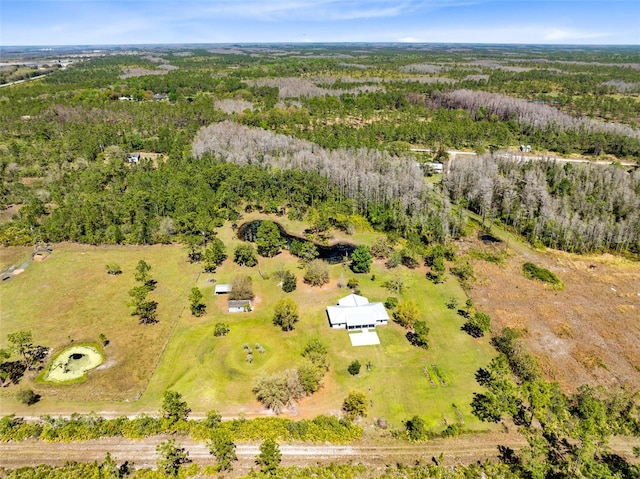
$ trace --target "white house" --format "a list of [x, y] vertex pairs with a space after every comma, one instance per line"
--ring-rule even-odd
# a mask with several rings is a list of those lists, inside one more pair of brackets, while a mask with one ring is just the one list
[[378, 302], [374, 303], [370, 303], [366, 297], [352, 294], [339, 300], [337, 306], [327, 306], [327, 313], [329, 321], [332, 328], [339, 329], [339, 328], [351, 330], [360, 329], [374, 328], [379, 325], [387, 324], [389, 320], [388, 314], [382, 303]]
[[215, 287], [215, 294], [217, 295], [230, 293], [232, 290], [232, 285], [230, 284], [217, 284]]
[[248, 312], [252, 311], [252, 304], [250, 300], [229, 300], [228, 305], [228, 313], [241, 312]]

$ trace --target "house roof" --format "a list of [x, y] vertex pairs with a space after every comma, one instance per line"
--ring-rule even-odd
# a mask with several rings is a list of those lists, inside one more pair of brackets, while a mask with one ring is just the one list
[[217, 284], [215, 287], [215, 294], [226, 293], [228, 293], [232, 291], [232, 285], [230, 284]]
[[338, 302], [338, 306], [361, 306], [369, 304], [368, 298], [355, 294], [351, 294], [342, 298]]
[[357, 327], [363, 325], [369, 325], [376, 322], [389, 320], [389, 316], [383, 304], [379, 302], [375, 303], [367, 303], [357, 306], [328, 306], [327, 311], [331, 326], [344, 324], [348, 327]]
[[249, 300], [229, 300], [228, 303], [228, 307], [231, 308], [235, 308], [244, 307], [248, 305], [251, 306], [251, 301]]

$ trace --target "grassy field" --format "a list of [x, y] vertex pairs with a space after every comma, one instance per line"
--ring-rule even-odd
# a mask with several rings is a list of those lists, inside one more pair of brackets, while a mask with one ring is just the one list
[[[453, 278], [438, 286], [427, 281], [423, 270], [387, 270], [382, 263], [374, 263], [372, 274], [356, 275], [342, 265], [330, 266], [331, 282], [319, 289], [304, 285], [297, 260], [284, 251], [273, 259], [260, 258], [260, 268], [240, 268], [229, 259], [213, 274], [199, 274], [200, 266], [186, 263], [186, 251], [181, 246], [130, 247], [93, 247], [77, 245], [58, 245], [48, 260], [30, 265], [24, 273], [2, 285], [2, 330], [32, 329], [37, 342], [60, 349], [72, 341], [94, 341], [102, 331], [112, 342], [105, 350], [108, 367], [90, 374], [86, 382], [71, 386], [33, 385], [44, 401], [26, 410], [9, 397], [14, 387], [2, 391], [2, 413], [15, 412], [37, 414], [43, 411], [158, 411], [163, 390], [170, 388], [181, 392], [196, 414], [216, 409], [226, 416], [266, 414], [250, 390], [260, 372], [271, 373], [298, 366], [302, 361], [301, 353], [307, 341], [317, 336], [328, 346], [331, 369], [324, 379], [324, 387], [312, 397], [304, 399], [291, 414], [294, 418], [339, 413], [343, 398], [351, 391], [362, 391], [370, 399], [369, 421], [382, 416], [395, 426], [415, 414], [423, 416], [433, 428], [440, 429], [459, 420], [458, 407], [467, 428], [486, 429], [470, 413], [469, 402], [476, 387], [474, 372], [489, 361], [493, 353], [486, 339], [473, 339], [459, 329], [464, 321], [444, 304], [453, 295], [463, 302], [467, 297]], [[352, 347], [345, 330], [330, 330], [324, 308], [350, 292], [337, 286], [339, 276], [359, 278], [361, 293], [372, 301], [383, 301], [390, 295], [382, 285], [391, 275], [402, 275], [406, 288], [399, 300], [416, 300], [431, 330], [429, 351], [415, 348], [405, 339], [405, 330], [394, 323], [379, 327], [380, 346]], [[141, 257], [151, 264], [159, 288], [152, 293], [159, 303], [160, 323], [149, 326], [138, 325], [126, 306], [127, 291], [133, 284], [133, 268]], [[288, 295], [300, 306], [301, 318], [294, 331], [285, 333], [272, 324], [273, 306], [284, 294], [273, 277], [263, 279], [283, 264], [298, 276], [298, 289]], [[227, 313], [225, 296], [214, 296], [214, 280], [228, 283], [238, 272], [252, 276], [256, 299], [253, 313]], [[197, 284], [204, 293], [208, 313], [198, 319], [190, 315], [187, 298], [190, 288]], [[431, 384], [423, 369], [436, 365], [446, 378], [447, 385]], [[238, 243], [229, 225], [219, 231], [230, 255]], [[103, 265], [116, 260], [124, 270], [123, 276], [109, 277]], [[213, 330], [216, 322], [227, 322], [232, 330], [226, 337], [214, 337]], [[252, 364], [246, 362], [245, 342], [254, 349], [257, 342], [266, 350], [263, 354], [254, 351]], [[356, 358], [364, 365], [359, 375], [353, 378], [346, 368]], [[373, 235], [367, 232], [348, 237], [349, 241], [370, 243]], [[304, 225], [287, 223], [292, 232], [302, 231]], [[364, 366], [369, 361], [373, 366], [369, 372]]]

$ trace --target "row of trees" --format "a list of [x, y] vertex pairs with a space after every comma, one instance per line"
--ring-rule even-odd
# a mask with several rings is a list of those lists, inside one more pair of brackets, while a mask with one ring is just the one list
[[553, 161], [520, 161], [516, 158], [495, 157], [486, 155], [471, 160], [455, 159], [445, 180], [445, 189], [452, 202], [482, 215], [483, 221], [499, 220], [514, 227], [516, 231], [534, 243], [541, 243], [547, 246], [581, 253], [602, 250], [640, 252], [640, 217], [638, 210], [640, 203], [640, 173], [636, 171], [629, 173], [623, 169], [613, 166], [561, 163]]

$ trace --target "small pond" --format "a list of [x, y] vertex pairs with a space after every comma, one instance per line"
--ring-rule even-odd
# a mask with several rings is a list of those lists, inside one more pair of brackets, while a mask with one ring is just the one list
[[[318, 250], [319, 258], [331, 263], [340, 263], [345, 256], [351, 256], [357, 245], [344, 242], [340, 242], [330, 245], [324, 245], [290, 233], [279, 223], [274, 221], [279, 230], [281, 235], [286, 240], [287, 248], [294, 239], [302, 242], [314, 244]], [[257, 230], [263, 220], [255, 220], [244, 223], [238, 227], [237, 236], [240, 240], [254, 242], [256, 238]]]
[[63, 382], [78, 379], [84, 376], [86, 372], [97, 367], [103, 362], [103, 358], [98, 349], [92, 346], [84, 345], [72, 346], [64, 350], [54, 358], [48, 370], [44, 376], [44, 381], [57, 382]]

